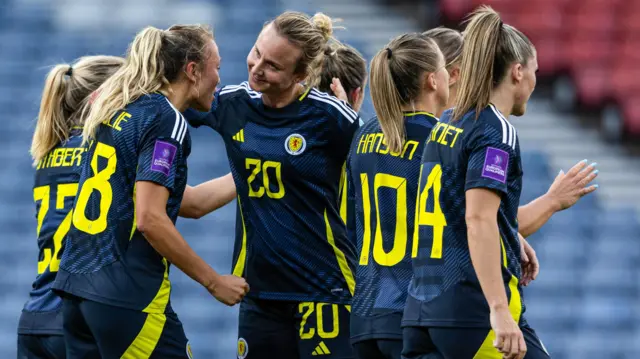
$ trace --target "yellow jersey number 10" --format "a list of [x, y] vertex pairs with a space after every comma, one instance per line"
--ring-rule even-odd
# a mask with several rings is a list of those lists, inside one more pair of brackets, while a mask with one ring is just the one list
[[[97, 141], [93, 156], [91, 160], [91, 167], [93, 176], [86, 179], [79, 191], [76, 205], [73, 217], [73, 225], [78, 229], [92, 235], [98, 234], [104, 231], [107, 227], [107, 217], [113, 198], [113, 191], [109, 180], [116, 170], [117, 161], [115, 148], [109, 145]], [[99, 210], [98, 218], [92, 220], [87, 218], [86, 213], [86, 208], [93, 191], [98, 191], [100, 195]], [[107, 159], [107, 166], [101, 170], [98, 169], [98, 161], [100, 157]]]

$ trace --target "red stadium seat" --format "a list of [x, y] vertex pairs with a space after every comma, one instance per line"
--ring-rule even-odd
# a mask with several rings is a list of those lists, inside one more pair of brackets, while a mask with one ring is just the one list
[[623, 59], [620, 59], [614, 66], [611, 72], [610, 85], [611, 90], [617, 99], [621, 99], [629, 95], [628, 94], [640, 91], [640, 69], [637, 65], [637, 62]]
[[636, 136], [640, 134], [640, 92], [636, 92], [628, 96], [623, 100], [622, 105], [622, 111], [624, 118], [624, 126], [625, 130], [628, 134]]
[[590, 108], [598, 108], [603, 105], [610, 95], [609, 86], [610, 82], [609, 81], [610, 73], [609, 69], [604, 66], [590, 66], [585, 64], [585, 66], [574, 69], [573, 75], [576, 86], [578, 99], [579, 103]]
[[448, 20], [457, 22], [464, 18], [472, 8], [472, 0], [442, 0], [440, 3], [440, 8], [441, 14], [444, 18]]

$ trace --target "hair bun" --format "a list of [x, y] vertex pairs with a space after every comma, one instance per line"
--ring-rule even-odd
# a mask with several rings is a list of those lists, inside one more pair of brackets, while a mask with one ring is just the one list
[[322, 13], [316, 13], [311, 19], [315, 27], [321, 31], [325, 40], [325, 41], [329, 41], [333, 34], [333, 20], [328, 16]]

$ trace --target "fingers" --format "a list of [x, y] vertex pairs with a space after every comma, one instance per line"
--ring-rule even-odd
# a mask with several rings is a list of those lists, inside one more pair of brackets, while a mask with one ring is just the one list
[[600, 186], [596, 184], [582, 189], [580, 191], [580, 195], [583, 196], [584, 196], [593, 192]]
[[496, 337], [493, 344], [494, 346], [499, 352], [504, 353], [506, 352], [504, 351], [506, 339], [507, 339], [505, 335], [501, 333], [496, 333]]
[[519, 350], [517, 358], [519, 359], [523, 359], [525, 357], [527, 350], [526, 342], [525, 341], [524, 337], [521, 332], [519, 336]]
[[579, 162], [570, 169], [567, 173], [568, 176], [574, 177], [584, 169], [588, 161], [585, 159]]
[[585, 187], [590, 183], [598, 176], [599, 170], [594, 170], [596, 171], [589, 172], [587, 176], [586, 174], [579, 182], [579, 184], [581, 187]]

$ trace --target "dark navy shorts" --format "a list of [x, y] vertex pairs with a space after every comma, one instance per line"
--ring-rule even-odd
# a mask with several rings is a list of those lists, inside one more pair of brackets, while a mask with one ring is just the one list
[[371, 339], [369, 340], [359, 341], [353, 344], [354, 351], [356, 359], [401, 359], [401, 356], [403, 345], [402, 339]]
[[350, 341], [349, 325], [350, 307], [343, 305], [327, 303], [278, 301], [255, 299], [245, 297], [240, 306], [237, 354], [237, 359], [270, 359], [275, 358], [298, 359], [314, 359], [319, 356], [325, 359], [350, 359], [354, 357]]
[[64, 336], [60, 335], [44, 335], [18, 334], [17, 353], [17, 359], [66, 359]]
[[160, 314], [146, 313], [99, 303], [75, 297], [64, 297], [63, 302], [63, 325], [68, 358], [101, 359], [140, 359], [144, 358], [157, 359], [192, 359], [191, 350], [182, 325], [175, 313]]
[[[495, 338], [493, 330], [474, 328], [430, 327], [404, 327], [402, 359], [503, 359], [502, 354], [492, 345]], [[527, 348], [525, 359], [550, 359], [549, 355], [533, 329], [528, 326], [521, 326]]]

